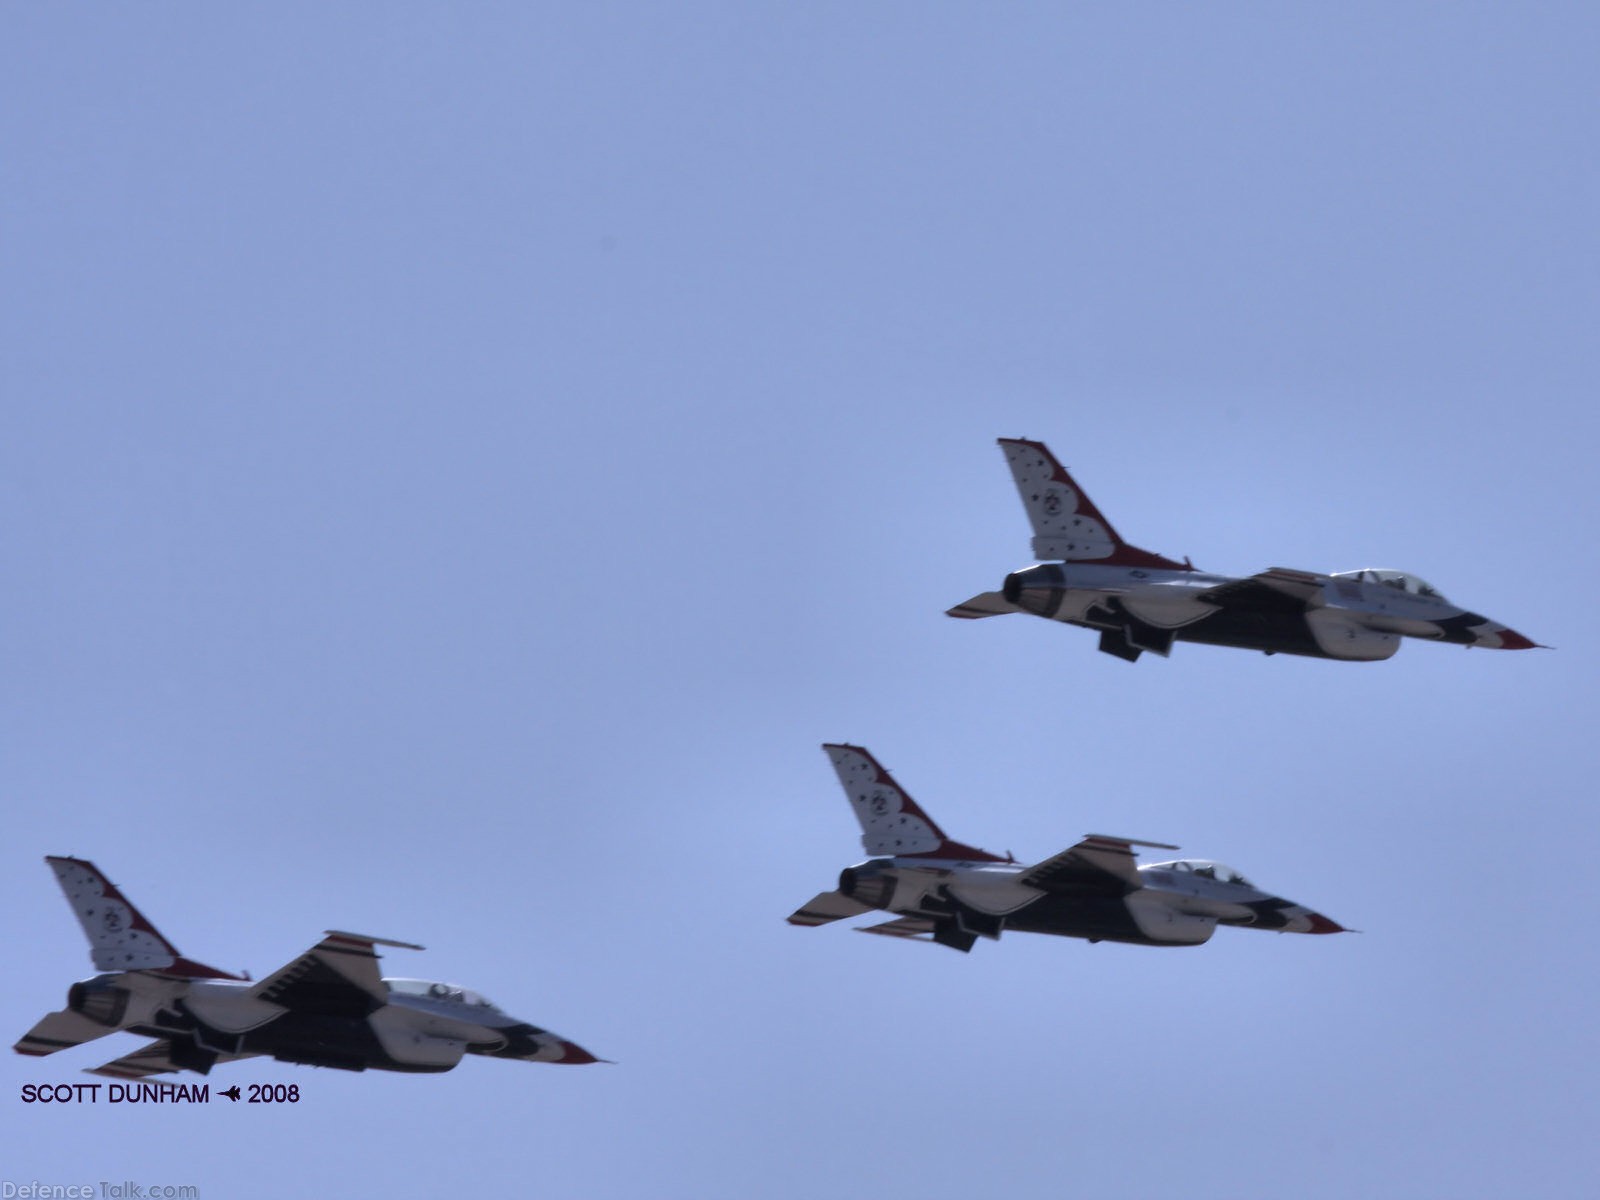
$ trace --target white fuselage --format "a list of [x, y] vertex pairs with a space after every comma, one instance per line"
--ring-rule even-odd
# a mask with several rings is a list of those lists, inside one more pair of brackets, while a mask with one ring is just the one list
[[454, 999], [462, 990], [438, 984], [440, 995], [414, 994], [391, 990], [387, 1001], [364, 1014], [328, 1014], [289, 1009], [256, 996], [248, 983], [207, 980], [180, 980], [138, 971], [100, 976], [79, 986], [105, 994], [126, 993], [125, 1005], [116, 1015], [115, 1026], [155, 1036], [192, 1036], [201, 1048], [225, 1054], [288, 1052], [291, 1061], [305, 1061], [306, 1046], [328, 1046], [331, 1057], [340, 1058], [342, 1040], [367, 1067], [427, 1071], [449, 1070], [467, 1053], [536, 1061], [572, 1061], [570, 1044], [490, 1005]]
[[1293, 595], [1258, 583], [1256, 595], [1215, 602], [1205, 594], [1231, 585], [1251, 584], [1253, 580], [1194, 571], [1100, 565], [1092, 562], [1041, 562], [1012, 573], [1005, 582], [1004, 597], [1020, 609], [1057, 620], [1101, 629], [1144, 628], [1172, 638], [1357, 661], [1372, 661], [1392, 657], [1401, 635], [1497, 648], [1527, 642], [1497, 623], [1452, 604], [1436, 593], [1422, 594], [1379, 582], [1364, 581], [1357, 572], [1342, 576], [1283, 571], [1295, 581]]
[[1161, 945], [1192, 945], [1207, 942], [1218, 923], [1300, 932], [1318, 932], [1312, 911], [1249, 885], [1200, 876], [1178, 864], [1156, 863], [1137, 868], [1141, 886], [1122, 895], [1061, 895], [1020, 882], [1029, 869], [1019, 864], [908, 858], [871, 859], [851, 869], [858, 882], [857, 898], [878, 900], [877, 907], [899, 914], [949, 918], [954, 900], [954, 917], [980, 936], [998, 936], [999, 928]]

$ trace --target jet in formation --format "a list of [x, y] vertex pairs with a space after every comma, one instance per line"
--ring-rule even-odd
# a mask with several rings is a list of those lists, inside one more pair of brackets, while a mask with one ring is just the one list
[[1176, 846], [1094, 834], [1055, 856], [1029, 866], [949, 839], [865, 748], [842, 744], [824, 745], [863, 831], [863, 844], [871, 859], [842, 870], [837, 890], [820, 893], [788, 918], [791, 925], [816, 926], [878, 910], [896, 915], [892, 921], [860, 928], [859, 932], [929, 941], [967, 953], [979, 937], [997, 939], [1008, 930], [1155, 946], [1195, 945], [1207, 942], [1218, 925], [1315, 934], [1344, 932], [1343, 927], [1315, 911], [1260, 889], [1233, 869], [1211, 860], [1179, 859], [1136, 866], [1134, 846], [1176, 850]]
[[441, 1072], [455, 1067], [467, 1053], [534, 1062], [585, 1064], [600, 1060], [572, 1042], [507, 1014], [475, 992], [444, 982], [379, 977], [377, 945], [422, 950], [421, 946], [335, 930], [297, 959], [257, 983], [183, 957], [91, 862], [68, 857], [46, 858], [90, 942], [93, 964], [100, 974], [70, 986], [66, 1009], [45, 1015], [13, 1048], [23, 1055], [43, 1056], [123, 1030], [157, 1039], [135, 1051], [95, 1069], [90, 1074], [133, 1080], [184, 1070], [207, 1074], [217, 1064], [263, 1055], [284, 1062], [360, 1071]]
[[1008, 574], [1000, 591], [981, 593], [947, 611], [949, 616], [975, 620], [1020, 611], [1099, 631], [1099, 650], [1131, 662], [1147, 651], [1167, 656], [1176, 640], [1349, 661], [1385, 660], [1395, 653], [1403, 636], [1486, 648], [1527, 649], [1537, 644], [1500, 623], [1452, 604], [1421, 578], [1398, 570], [1370, 569], [1324, 574], [1277, 567], [1244, 578], [1210, 574], [1126, 543], [1042, 442], [999, 438], [1033, 529], [1032, 550], [1038, 562]]

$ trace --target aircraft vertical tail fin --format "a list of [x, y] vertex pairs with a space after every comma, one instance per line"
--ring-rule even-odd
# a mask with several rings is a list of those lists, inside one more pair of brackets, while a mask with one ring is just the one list
[[1126, 543], [1043, 442], [1003, 437], [997, 440], [1005, 455], [1034, 532], [1031, 549], [1038, 560], [1091, 562], [1104, 565], [1192, 571], [1192, 564], [1177, 562]]
[[49, 855], [46, 859], [90, 943], [92, 960], [96, 969], [105, 972], [148, 971], [176, 977], [232, 979], [242, 978], [184, 958], [168, 940], [134, 907], [91, 861]]
[[862, 843], [868, 854], [980, 861], [1006, 861], [998, 856], [949, 839], [865, 748], [846, 744], [824, 744], [827, 753], [863, 830]]

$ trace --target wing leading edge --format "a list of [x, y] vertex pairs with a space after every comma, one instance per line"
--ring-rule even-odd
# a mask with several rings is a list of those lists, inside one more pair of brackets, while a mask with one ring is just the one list
[[1017, 881], [1024, 885], [1055, 894], [1123, 896], [1144, 886], [1137, 872], [1135, 846], [1177, 850], [1174, 845], [1091, 834], [1072, 847], [1027, 869]]
[[1264, 571], [1195, 593], [1195, 598], [1219, 608], [1246, 608], [1254, 610], [1298, 614], [1318, 605], [1322, 597], [1323, 576], [1288, 568], [1274, 567]]
[[339, 931], [328, 931], [326, 936], [311, 949], [254, 985], [250, 991], [258, 998], [286, 1009], [336, 1015], [366, 1015], [386, 1003], [389, 995], [377, 965], [380, 958], [373, 946], [381, 945], [420, 950], [418, 945]]

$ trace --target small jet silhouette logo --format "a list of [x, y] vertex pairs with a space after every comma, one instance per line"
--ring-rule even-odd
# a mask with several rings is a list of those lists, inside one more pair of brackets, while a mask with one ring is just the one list
[[235, 1085], [228, 1089], [221, 1091], [218, 1095], [225, 1096], [235, 1102], [239, 1101], [241, 1097], [241, 1090], [239, 1086]]

